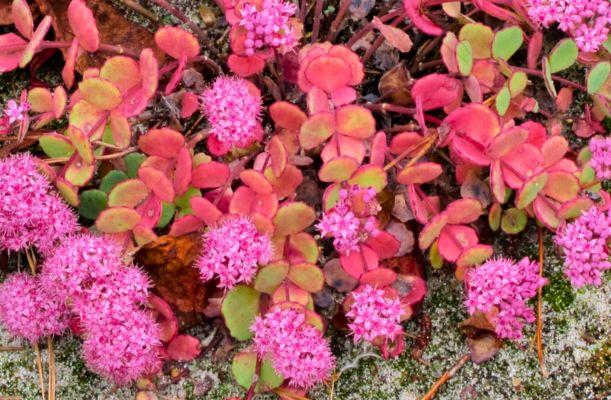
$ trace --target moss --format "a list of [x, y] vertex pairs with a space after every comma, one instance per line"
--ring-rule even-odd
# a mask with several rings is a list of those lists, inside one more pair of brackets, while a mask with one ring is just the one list
[[566, 309], [574, 302], [575, 294], [568, 280], [560, 273], [554, 273], [546, 276], [550, 281], [547, 286], [544, 287], [543, 296], [544, 301], [550, 305], [554, 311], [561, 311]]

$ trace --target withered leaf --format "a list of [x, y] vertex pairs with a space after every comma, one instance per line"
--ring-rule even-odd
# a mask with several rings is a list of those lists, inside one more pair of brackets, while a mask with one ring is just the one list
[[412, 82], [412, 79], [403, 62], [400, 62], [395, 66], [384, 74], [381, 78], [378, 85], [378, 90], [382, 98], [386, 99], [391, 98], [393, 103], [404, 106], [409, 104], [411, 101], [410, 87]]
[[192, 265], [200, 250], [200, 240], [197, 232], [177, 237], [171, 236], [161, 236], [155, 241], [147, 244], [135, 253], [135, 262], [146, 269], [154, 283], [154, 289], [162, 298], [182, 312], [198, 312], [203, 313], [207, 305], [207, 294], [213, 289], [200, 280], [198, 271]]
[[471, 360], [477, 364], [479, 364], [491, 359], [497, 354], [502, 345], [502, 341], [497, 338], [493, 333], [483, 333], [475, 337], [466, 339], [470, 352]]

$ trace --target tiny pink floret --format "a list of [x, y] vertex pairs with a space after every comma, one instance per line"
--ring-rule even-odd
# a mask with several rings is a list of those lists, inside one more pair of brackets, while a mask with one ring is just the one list
[[329, 344], [324, 338], [319, 330], [305, 321], [305, 315], [297, 310], [289, 308], [284, 309], [275, 308], [262, 317], [258, 315], [250, 329], [254, 333], [253, 344], [260, 358], [271, 357], [273, 368], [286, 379], [290, 380], [290, 386], [307, 389], [329, 378], [335, 363], [335, 359], [331, 352]]
[[404, 331], [400, 324], [401, 316], [403, 312], [400, 300], [386, 295], [385, 291], [370, 285], [366, 285], [351, 293], [351, 295], [354, 301], [346, 315], [351, 322], [348, 325], [354, 336], [355, 343], [361, 340], [373, 342], [377, 339], [393, 340]]
[[538, 288], [546, 284], [547, 280], [539, 276], [537, 263], [531, 261], [526, 257], [518, 262], [504, 258], [491, 259], [482, 265], [471, 269], [466, 276], [467, 297], [465, 304], [470, 314], [480, 311], [486, 313], [497, 307], [498, 313], [493, 318], [496, 333], [499, 337], [513, 340], [522, 338], [522, 330], [525, 323], [531, 323], [535, 321], [535, 313], [525, 302], [536, 295]]
[[195, 263], [195, 267], [199, 269], [201, 280], [208, 281], [216, 275], [219, 279], [219, 287], [229, 289], [240, 283], [250, 283], [256, 274], [259, 265], [267, 265], [273, 258], [273, 249], [270, 237], [259, 232], [249, 217], [237, 216], [224, 220], [217, 226], [212, 227], [202, 236], [202, 251]]
[[564, 266], [564, 273], [574, 287], [578, 288], [588, 285], [600, 286], [602, 282], [602, 276], [605, 271], [611, 269], [611, 265], [608, 242], [611, 238], [611, 216], [608, 211], [604, 213], [595, 207], [591, 207], [573, 222], [561, 227], [555, 237], [555, 241], [562, 249], [565, 255]]
[[611, 179], [611, 137], [604, 137], [596, 136], [591, 139], [589, 143], [589, 148], [592, 154], [590, 164], [595, 171], [598, 179], [602, 181]]

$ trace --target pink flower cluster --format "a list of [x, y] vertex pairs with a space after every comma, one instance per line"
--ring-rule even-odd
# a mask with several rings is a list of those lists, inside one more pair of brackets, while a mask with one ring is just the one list
[[155, 371], [160, 367], [159, 352], [161, 344], [159, 340], [159, 328], [152, 316], [142, 310], [143, 303], [147, 300], [150, 283], [145, 273], [132, 265], [127, 265], [122, 259], [122, 247], [109, 237], [84, 234], [66, 238], [44, 262], [41, 275], [41, 284], [52, 297], [59, 299], [70, 305], [72, 312], [78, 317], [85, 332], [85, 340], [83, 344], [83, 355], [87, 365], [91, 370], [119, 384], [125, 384], [145, 374]]
[[285, 378], [290, 380], [290, 385], [301, 388], [309, 388], [329, 377], [334, 367], [335, 359], [331, 352], [328, 342], [324, 338], [319, 330], [306, 322], [304, 314], [292, 308], [283, 308], [278, 307], [268, 312], [264, 317], [258, 316], [250, 329], [254, 334], [253, 344], [260, 358], [271, 357], [274, 369]]
[[13, 125], [17, 122], [22, 122], [25, 118], [30, 108], [30, 104], [26, 101], [20, 102], [13, 100], [9, 100], [6, 106], [0, 119], [0, 135], [5, 135], [11, 133], [13, 129]]
[[13, 273], [0, 286], [0, 321], [11, 335], [25, 338], [34, 343], [38, 342], [40, 338], [50, 335], [59, 335], [68, 327], [69, 319], [69, 313], [64, 303], [49, 295], [44, 291], [38, 278], [24, 273]]
[[403, 328], [400, 324], [401, 316], [403, 312], [401, 304], [398, 298], [388, 296], [384, 290], [368, 285], [366, 285], [352, 292], [351, 294], [354, 301], [346, 315], [351, 321], [348, 325], [354, 336], [354, 341], [364, 340], [370, 342], [380, 338], [387, 340], [392, 340], [403, 332]]
[[239, 12], [241, 16], [239, 25], [246, 29], [246, 38], [244, 42], [245, 50], [245, 55], [252, 56], [256, 51], [261, 50], [265, 47], [277, 49], [282, 53], [292, 50], [296, 45], [298, 41], [290, 21], [291, 17], [295, 14], [296, 8], [295, 4], [281, 0], [263, 0], [261, 4], [260, 10], [253, 4], [245, 3]]
[[607, 0], [527, 0], [529, 17], [534, 21], [548, 27], [554, 23], [558, 23], [558, 28], [574, 37], [577, 44], [580, 49], [587, 52], [595, 52], [607, 39], [611, 22], [611, 3]]
[[490, 259], [481, 266], [471, 269], [466, 276], [467, 297], [465, 304], [470, 314], [480, 311], [487, 314], [495, 308], [498, 312], [493, 318], [496, 333], [500, 338], [517, 339], [522, 338], [522, 330], [525, 323], [532, 323], [535, 319], [534, 311], [526, 305], [526, 301], [535, 296], [538, 289], [547, 283], [547, 279], [539, 277], [538, 270], [538, 265], [525, 257], [518, 262], [504, 258]]
[[256, 274], [258, 266], [268, 264], [273, 258], [273, 248], [269, 235], [259, 233], [256, 227], [248, 217], [242, 216], [228, 217], [218, 225], [210, 228], [203, 236], [202, 252], [195, 262], [195, 267], [199, 269], [201, 279], [205, 281], [212, 279], [216, 275], [219, 279], [219, 287], [229, 289], [242, 282], [250, 283]]
[[363, 189], [357, 185], [353, 185], [350, 189], [339, 189], [339, 199], [333, 208], [325, 213], [317, 226], [320, 231], [322, 236], [330, 236], [334, 238], [333, 242], [337, 251], [343, 254], [348, 254], [352, 251], [357, 251], [359, 244], [365, 241], [371, 236], [375, 237], [379, 232], [377, 226], [377, 222], [375, 217], [381, 208], [376, 199], [376, 192], [373, 188]]
[[58, 239], [76, 231], [78, 227], [75, 216], [68, 206], [52, 191], [49, 183], [46, 179], [38, 170], [36, 159], [28, 154], [12, 155], [0, 161], [0, 249], [15, 251], [23, 250], [31, 246], [36, 246], [44, 255], [49, 252]]
[[227, 152], [232, 147], [244, 147], [261, 138], [261, 129], [259, 121], [261, 110], [261, 99], [258, 89], [248, 81], [238, 77], [222, 76], [214, 81], [213, 85], [202, 93], [201, 98], [203, 111], [211, 126], [211, 135], [222, 149], [219, 153]]
[[596, 136], [591, 139], [589, 143], [589, 148], [592, 154], [590, 164], [595, 171], [598, 179], [603, 180], [607, 180], [611, 179], [611, 137], [606, 137]]
[[588, 285], [600, 286], [602, 282], [602, 274], [607, 270], [611, 269], [611, 265], [608, 241], [611, 239], [611, 216], [609, 212], [605, 213], [594, 207], [592, 207], [573, 222], [559, 229], [554, 241], [561, 246], [565, 255], [564, 272], [573, 286], [578, 288]]

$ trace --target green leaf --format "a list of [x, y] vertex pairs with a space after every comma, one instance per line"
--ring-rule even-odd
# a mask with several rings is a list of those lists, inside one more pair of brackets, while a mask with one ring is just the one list
[[587, 89], [588, 93], [593, 94], [597, 93], [601, 89], [608, 78], [611, 71], [611, 63], [608, 61], [598, 63], [589, 71], [587, 78]]
[[566, 69], [572, 66], [576, 61], [578, 54], [578, 47], [572, 39], [564, 39], [559, 42], [552, 50], [550, 53], [549, 58], [550, 73], [555, 73]]
[[253, 335], [250, 331], [250, 327], [259, 310], [260, 293], [253, 289], [247, 286], [240, 285], [228, 292], [221, 306], [221, 312], [225, 320], [226, 325], [233, 337], [241, 341], [247, 340]]
[[107, 197], [106, 193], [100, 190], [94, 189], [83, 191], [80, 195], [80, 199], [79, 214], [84, 217], [91, 220], [95, 220], [98, 216], [107, 206]]
[[517, 208], [510, 208], [503, 213], [501, 220], [501, 227], [502, 231], [508, 234], [516, 234], [520, 232], [525, 228], [528, 221], [528, 217], [525, 211]]
[[494, 35], [494, 34], [491, 28], [481, 23], [468, 23], [462, 27], [459, 33], [459, 40], [469, 42], [472, 48], [473, 58], [480, 59], [485, 59], [491, 57], [491, 47]]
[[523, 42], [523, 32], [518, 26], [514, 26], [512, 27], [506, 28], [497, 32], [494, 38], [492, 46], [492, 54], [495, 59], [504, 59], [506, 62], [520, 48]]
[[549, 62], [547, 58], [543, 56], [542, 61], [542, 69], [544, 81], [546, 87], [550, 95], [555, 98], [557, 97], [557, 93], [551, 75]]
[[191, 208], [190, 203], [190, 199], [194, 197], [201, 197], [202, 193], [201, 190], [193, 187], [189, 187], [185, 193], [181, 196], [175, 198], [174, 203], [181, 211], [186, 210], [190, 210]]
[[175, 204], [166, 202], [162, 202], [162, 213], [158, 222], [156, 226], [158, 228], [162, 228], [168, 225], [168, 224], [172, 219], [174, 215], [176, 209]]
[[141, 153], [131, 153], [125, 156], [124, 160], [126, 167], [128, 177], [135, 178], [137, 175], [138, 170], [140, 166], [144, 161], [146, 159], [146, 155]]
[[44, 135], [39, 138], [39, 143], [45, 154], [52, 158], [56, 158], [69, 157], [73, 154], [75, 150], [71, 143], [65, 136], [54, 133], [50, 133]]
[[254, 282], [254, 288], [260, 292], [272, 295], [279, 285], [283, 282], [287, 275], [289, 270], [289, 264], [283, 261], [278, 261], [264, 267], [259, 270]]
[[99, 188], [102, 192], [109, 193], [114, 186], [123, 181], [129, 179], [126, 173], [120, 170], [112, 170], [106, 174], [102, 179]]
[[[257, 356], [255, 352], [244, 352], [237, 353], [232, 362], [232, 372], [238, 384], [246, 389], [250, 388], [256, 368]], [[256, 388], [255, 388], [257, 392], [266, 391], [280, 386], [284, 380], [282, 376], [278, 374], [267, 359], [261, 361], [261, 367]]]
[[505, 115], [509, 107], [511, 99], [511, 95], [509, 90], [507, 87], [503, 87], [498, 93], [495, 100], [495, 106], [498, 113], [501, 116]]
[[458, 43], [456, 47], [456, 54], [460, 73], [464, 76], [470, 75], [473, 65], [473, 56], [472, 47], [470, 43], [466, 40]]
[[528, 80], [527, 75], [521, 71], [517, 71], [510, 77], [509, 84], [509, 88], [512, 98], [520, 94], [526, 87]]

